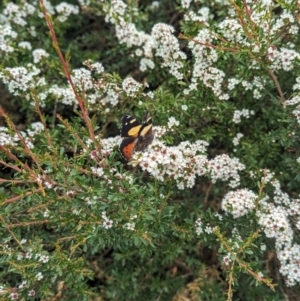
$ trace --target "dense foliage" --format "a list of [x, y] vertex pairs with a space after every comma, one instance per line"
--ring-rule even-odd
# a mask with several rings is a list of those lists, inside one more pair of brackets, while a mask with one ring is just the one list
[[[39, 0], [18, 1], [0, 4], [0, 184], [0, 229], [1, 237], [0, 300], [161, 300], [299, 300], [300, 266], [299, 128], [300, 118], [300, 0], [261, 0], [163, 1], [82, 0], [67, 2]], [[130, 162], [125, 162], [119, 151], [121, 118], [125, 113], [141, 120], [147, 111], [151, 114], [156, 138], [143, 152], [135, 152]]]

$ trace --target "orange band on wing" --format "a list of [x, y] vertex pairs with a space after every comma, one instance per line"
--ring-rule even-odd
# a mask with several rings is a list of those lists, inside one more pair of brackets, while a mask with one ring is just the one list
[[121, 152], [124, 158], [128, 160], [130, 160], [132, 156], [134, 151], [134, 147], [136, 143], [136, 140], [135, 140], [131, 142], [126, 145], [122, 146], [121, 148]]

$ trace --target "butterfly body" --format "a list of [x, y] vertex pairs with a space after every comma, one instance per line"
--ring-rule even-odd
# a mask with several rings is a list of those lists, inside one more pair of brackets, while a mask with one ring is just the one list
[[122, 141], [120, 146], [120, 150], [122, 155], [127, 161], [130, 160], [134, 152], [146, 150], [147, 146], [151, 144], [154, 138], [154, 135], [152, 127], [152, 117], [147, 112], [142, 122], [140, 122], [134, 118], [128, 115], [124, 115], [121, 120], [122, 125], [121, 130], [121, 135], [124, 139]]

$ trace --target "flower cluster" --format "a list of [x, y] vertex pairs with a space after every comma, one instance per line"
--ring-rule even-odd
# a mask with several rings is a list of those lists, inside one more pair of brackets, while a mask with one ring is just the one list
[[277, 70], [284, 69], [282, 70], [288, 71], [292, 70], [295, 64], [294, 63], [295, 61], [300, 59], [300, 54], [294, 50], [285, 48], [280, 48], [282, 49], [278, 50], [274, 47], [269, 47], [268, 50], [268, 59], [270, 60], [271, 64], [271, 68]]
[[37, 49], [32, 52], [34, 60], [35, 65], [36, 64], [38, 63], [43, 59], [41, 58], [45, 58], [49, 57], [49, 54], [43, 49]]
[[104, 10], [106, 14], [105, 17], [105, 21], [110, 23], [115, 24], [117, 23], [118, 19], [123, 19], [122, 17], [124, 16], [127, 6], [123, 1], [119, 0], [112, 0], [109, 6], [107, 4], [107, 6], [103, 4], [103, 10]]
[[250, 43], [246, 43], [245, 38], [241, 24], [239, 23], [237, 19], [232, 19], [228, 18], [226, 19], [218, 25], [219, 28], [224, 38], [225, 37], [229, 42], [236, 43], [240, 43], [245, 45], [243, 46], [247, 46], [244, 44], [248, 44]]
[[0, 79], [2, 79], [3, 83], [7, 85], [9, 92], [14, 95], [18, 95], [22, 92], [29, 92], [31, 88], [43, 87], [46, 83], [44, 78], [40, 76], [41, 70], [36, 67], [36, 66], [28, 64], [27, 68], [23, 67], [4, 68], [3, 71], [0, 71]]
[[20, 139], [23, 138], [28, 148], [33, 148], [34, 146], [33, 141], [34, 143], [34, 136], [39, 133], [41, 133], [44, 129], [44, 128], [43, 124], [39, 122], [36, 122], [31, 124], [31, 125], [27, 130], [20, 132], [20, 137], [16, 132], [12, 135], [8, 132], [8, 128], [4, 127], [0, 127], [0, 144], [8, 146], [9, 145], [13, 146], [17, 146], [18, 143], [20, 143]]
[[233, 90], [237, 84], [238, 85], [240, 82], [241, 81], [235, 78], [229, 78], [228, 81], [228, 90]]
[[180, 50], [178, 39], [173, 36], [174, 28], [169, 25], [161, 23], [156, 24], [152, 29], [151, 35], [145, 33], [145, 32], [136, 30], [136, 25], [126, 20], [130, 19], [130, 14], [126, 15], [126, 10], [127, 6], [122, 0], [114, 0], [108, 5], [103, 4], [102, 8], [105, 13], [105, 20], [115, 25], [116, 35], [120, 42], [120, 43], [125, 44], [130, 48], [134, 46], [137, 48], [134, 54], [139, 57], [141, 57], [140, 64], [140, 70], [145, 72], [148, 68], [152, 70], [155, 66], [153, 61], [154, 51], [156, 56], [161, 57], [163, 61], [162, 67], [169, 67], [170, 73], [178, 79], [182, 79], [183, 77], [181, 70], [183, 66], [183, 62], [186, 58], [186, 54]]
[[116, 35], [118, 39], [121, 44], [126, 44], [127, 47], [137, 47], [135, 54], [137, 56], [143, 56], [140, 62], [140, 71], [146, 71], [148, 67], [153, 70], [154, 66], [154, 62], [152, 61], [153, 53], [152, 53], [154, 46], [152, 37], [148, 34], [142, 31], [138, 31], [135, 25], [129, 21], [127, 21], [131, 19], [130, 14], [126, 14], [127, 4], [120, 0], [114, 0], [107, 4], [102, 3], [102, 8], [105, 14], [105, 21], [115, 25]]
[[257, 199], [257, 195], [256, 195], [251, 191], [247, 189], [240, 189], [236, 191], [231, 191], [227, 193], [224, 197], [222, 201], [222, 208], [226, 213], [230, 213], [232, 214], [234, 218], [238, 218], [247, 214], [252, 211], [255, 207], [255, 200]]
[[[102, 155], [108, 157], [113, 150], [116, 146], [120, 145], [122, 138], [119, 136], [102, 139], [98, 136], [95, 138], [101, 141], [101, 147]], [[91, 154], [92, 159], [95, 159], [99, 157], [99, 154], [95, 153], [97, 151], [92, 151]], [[91, 139], [87, 139], [85, 142], [88, 147], [89, 148], [90, 148], [93, 142]], [[85, 152], [86, 152], [86, 150], [82, 150]]]
[[212, 18], [212, 15], [210, 15], [210, 9], [207, 7], [203, 7], [199, 9], [197, 13], [194, 12], [190, 10], [184, 16], [184, 21], [189, 22], [189, 21], [194, 22], [198, 22], [205, 25], [205, 26], [209, 26], [207, 22]]
[[68, 18], [70, 15], [74, 14], [78, 14], [79, 12], [79, 7], [75, 5], [70, 4], [65, 2], [62, 2], [56, 6], [55, 5], [55, 9], [59, 15], [58, 15], [57, 19], [61, 22], [65, 22]]
[[193, 187], [196, 176], [202, 176], [205, 174], [209, 174], [214, 183], [218, 180], [225, 181], [229, 181], [229, 187], [236, 187], [239, 185], [240, 179], [238, 172], [246, 168], [236, 157], [232, 159], [227, 155], [220, 155], [209, 161], [206, 156], [197, 153], [204, 153], [207, 143], [203, 141], [197, 141], [193, 144], [187, 142], [183, 142], [175, 147], [166, 147], [162, 142], [156, 141], [149, 147], [149, 150], [141, 154], [139, 153], [135, 154], [133, 162], [137, 162], [143, 170], [147, 170], [152, 175], [159, 180], [164, 181], [164, 177], [172, 178], [175, 180], [179, 189], [183, 189], [186, 187]]
[[72, 105], [75, 103], [76, 99], [74, 95], [74, 93], [70, 86], [65, 88], [60, 87], [56, 84], [51, 87], [50, 87], [48, 91], [50, 95], [52, 95], [63, 104], [68, 105]]
[[225, 182], [229, 181], [228, 185], [233, 188], [237, 187], [240, 183], [240, 179], [239, 172], [240, 171], [244, 170], [246, 168], [244, 164], [240, 163], [238, 158], [231, 158], [226, 154], [222, 154], [207, 162], [207, 167], [211, 178], [213, 183], [214, 183], [218, 180], [224, 181]]
[[103, 63], [97, 62], [93, 63], [92, 63], [89, 65], [92, 71], [93, 71], [97, 74], [100, 74], [104, 72], [104, 68], [102, 64]]
[[[46, 80], [42, 74], [43, 70], [42, 70], [31, 64], [21, 66], [12, 68], [3, 68], [0, 72], [0, 78], [7, 87], [9, 92], [14, 95], [24, 95], [26, 100], [30, 101], [29, 91], [32, 89], [37, 89], [42, 88], [43, 92], [37, 93], [37, 96], [40, 101], [40, 105], [44, 107], [44, 100], [50, 95], [58, 96], [59, 100], [61, 97], [63, 104], [74, 104], [75, 100], [74, 94], [69, 87], [65, 88], [60, 88], [55, 85], [49, 88], [46, 88]], [[43, 19], [43, 14], [39, 11], [38, 2], [31, 4], [23, 0], [22, 0], [21, 5], [17, 5], [12, 2], [8, 2], [4, 9], [0, 19], [0, 29], [1, 33], [0, 40], [0, 51], [3, 53], [9, 53], [15, 50], [12, 46], [15, 40], [22, 39], [18, 35], [14, 28], [22, 27], [26, 26], [29, 33], [33, 36], [37, 35], [35, 27], [30, 25], [32, 15], [36, 14]], [[49, 1], [44, 0], [44, 4], [47, 12], [54, 15], [56, 11], [58, 15], [57, 19], [64, 23], [71, 14], [79, 14], [79, 8], [80, 7], [63, 2], [54, 7]], [[32, 53], [34, 64], [38, 64], [44, 59], [49, 57], [49, 54], [43, 49], [35, 49]], [[32, 50], [32, 46], [30, 42], [22, 40], [16, 44], [23, 52]], [[82, 87], [82, 82], [78, 87]], [[29, 103], [33, 104], [33, 100]]]
[[199, 235], [203, 232], [203, 224], [200, 218], [198, 218], [195, 223], [196, 230], [196, 234]]
[[104, 174], [103, 168], [101, 167], [91, 167], [92, 172], [98, 176], [98, 177], [102, 177]]
[[153, 61], [154, 60], [152, 60], [148, 58], [142, 58], [140, 62], [140, 71], [144, 72], [148, 69], [154, 69], [155, 65]]
[[1, 52], [10, 53], [14, 51], [14, 49], [13, 47], [9, 45], [17, 36], [17, 34], [12, 28], [10, 24], [0, 24], [0, 33], [1, 31], [0, 40], [0, 48]]
[[12, 2], [8, 2], [5, 7], [3, 11], [3, 15], [6, 17], [6, 21], [22, 26], [26, 26], [28, 23], [26, 19], [26, 17], [32, 15], [36, 12], [36, 8], [32, 5], [27, 2], [28, 1], [23, 1], [23, 5], [17, 5]]
[[4, 127], [0, 127], [0, 145], [8, 145], [15, 146], [17, 145], [16, 142], [19, 141], [19, 138], [17, 134], [14, 134], [13, 136], [8, 133], [8, 128]]
[[[100, 104], [108, 110], [107, 105], [115, 106], [118, 104], [121, 91], [121, 89], [116, 83], [105, 81], [102, 79], [97, 80], [93, 77], [92, 72], [93, 70], [96, 74], [100, 74], [104, 72], [103, 66], [100, 62], [90, 63], [85, 62], [89, 69], [84, 68], [72, 69], [72, 80], [78, 90], [85, 92], [85, 97], [89, 104]], [[77, 101], [73, 90], [69, 84], [67, 87], [60, 87], [55, 84], [48, 89], [47, 93], [51, 94], [58, 100], [64, 104], [69, 105], [76, 105]]]
[[292, 112], [293, 114], [296, 118], [298, 123], [300, 123], [300, 77], [297, 77], [296, 79], [296, 83], [293, 87], [294, 90], [297, 91], [297, 94], [290, 98], [289, 100], [285, 101], [285, 106], [293, 106], [294, 108], [294, 110]]
[[233, 139], [233, 145], [236, 146], [239, 144], [240, 140], [244, 135], [241, 133], [237, 133], [237, 134]]
[[154, 41], [156, 49], [156, 55], [163, 58], [163, 62], [162, 66], [170, 68], [170, 73], [174, 76], [179, 80], [183, 78], [183, 73], [180, 71], [183, 67], [183, 62], [186, 58], [186, 54], [181, 51], [178, 40], [173, 34], [175, 30], [172, 26], [161, 23], [157, 23], [152, 29], [151, 35]]
[[266, 201], [268, 200], [264, 199], [259, 202], [261, 210], [257, 212], [259, 219], [259, 223], [262, 227], [266, 236], [271, 238], [275, 238], [277, 248], [279, 249], [285, 245], [290, 245], [293, 235], [292, 227], [291, 227], [288, 216], [288, 213], [285, 208], [281, 206], [277, 206], [271, 203]]
[[169, 117], [168, 122], [168, 128], [171, 129], [175, 126], [179, 126], [179, 121], [177, 120], [173, 117]]
[[253, 91], [253, 97], [256, 99], [260, 99], [262, 96], [262, 91], [264, 90], [266, 83], [267, 82], [265, 78], [261, 77], [255, 76], [251, 82], [249, 82], [245, 80], [244, 79], [241, 83], [243, 87], [246, 91], [248, 90]]
[[[156, 139], [153, 144], [148, 147], [148, 151], [140, 153], [138, 152], [134, 154], [132, 162], [133, 165], [139, 164], [142, 169], [147, 171], [156, 178], [163, 181], [165, 177], [173, 178], [176, 181], [178, 188], [183, 189], [186, 187], [193, 187], [196, 176], [202, 176], [209, 173], [213, 183], [218, 180], [225, 181], [229, 181], [229, 187], [238, 187], [240, 180], [239, 171], [245, 170], [245, 166], [239, 162], [238, 158], [231, 158], [225, 154], [217, 156], [209, 161], [206, 156], [201, 154], [206, 153], [207, 142], [199, 140], [193, 143], [183, 142], [177, 146], [169, 147], [165, 146], [164, 143]], [[113, 149], [117, 145], [121, 142], [121, 138], [119, 137], [104, 139], [101, 140], [103, 152], [109, 154]], [[155, 127], [156, 138], [161, 137], [161, 128]], [[98, 169], [94, 167], [93, 172], [100, 176], [103, 176], [103, 170], [99, 173]]]
[[291, 199], [288, 194], [282, 191], [279, 181], [275, 178], [273, 173], [268, 170], [261, 170], [263, 176], [261, 180], [265, 185], [269, 185], [273, 190], [273, 198], [268, 195], [258, 201], [258, 206], [256, 212], [258, 218], [258, 222], [267, 237], [275, 239], [275, 244], [278, 258], [281, 264], [280, 271], [287, 279], [287, 285], [294, 285], [300, 282], [300, 270], [298, 257], [299, 245], [293, 243], [293, 239], [294, 235], [293, 226], [291, 222], [293, 219], [297, 224], [300, 214], [300, 199]]
[[240, 110], [235, 110], [234, 113], [232, 121], [237, 124], [241, 122], [241, 117], [244, 117], [248, 119], [250, 118], [250, 114], [253, 115], [255, 114], [253, 110], [249, 111], [248, 109], [244, 109]]
[[277, 256], [281, 264], [280, 270], [279, 270], [281, 274], [287, 278], [287, 285], [291, 286], [300, 283], [300, 264], [299, 266], [300, 258], [300, 245], [298, 244], [294, 244], [290, 246], [289, 246], [277, 251]]
[[229, 95], [227, 93], [223, 93], [223, 89], [222, 87], [225, 77], [225, 73], [212, 65], [217, 61], [218, 57], [217, 51], [209, 46], [215, 39], [210, 30], [206, 29], [201, 29], [193, 41], [189, 42], [188, 46], [191, 50], [193, 54], [194, 58], [194, 64], [192, 74], [191, 83], [188, 88], [184, 90], [185, 95], [190, 93], [190, 91], [197, 90], [198, 82], [199, 80], [206, 86], [211, 89], [218, 98], [225, 100], [229, 99]]
[[[32, 258], [38, 262], [45, 263], [46, 263], [50, 260], [50, 256], [48, 255], [43, 254], [39, 253], [33, 253], [31, 248], [27, 248], [27, 250], [25, 254], [21, 253], [20, 252], [17, 256], [17, 260], [19, 261], [28, 259], [32, 259]], [[25, 240], [21, 240], [22, 244], [24, 244], [28, 241]]]
[[84, 91], [86, 91], [91, 89], [94, 87], [93, 84], [91, 72], [90, 70], [84, 68], [80, 68], [78, 69], [74, 69], [72, 78], [73, 82], [79, 90]]
[[150, 174], [162, 182], [166, 178], [171, 178], [175, 180], [179, 189], [183, 189], [186, 187], [194, 187], [196, 176], [203, 176], [207, 171], [207, 157], [197, 153], [204, 153], [208, 144], [204, 141], [199, 140], [193, 143], [183, 142], [177, 146], [169, 147], [165, 146], [162, 142], [156, 140], [152, 145], [148, 147], [149, 151], [134, 154], [133, 159], [133, 164], [138, 164], [143, 170], [147, 170]]
[[125, 92], [127, 95], [132, 97], [135, 96], [142, 90], [143, 86], [143, 85], [134, 80], [132, 77], [129, 77], [123, 80], [122, 87]]
[[129, 223], [129, 222], [125, 224], [124, 227], [126, 229], [133, 231], [135, 228], [135, 223], [133, 222]]

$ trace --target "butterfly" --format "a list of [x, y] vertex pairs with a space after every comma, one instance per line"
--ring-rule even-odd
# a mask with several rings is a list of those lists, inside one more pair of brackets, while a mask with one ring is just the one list
[[138, 151], [142, 151], [146, 149], [153, 141], [154, 137], [154, 133], [152, 127], [152, 119], [151, 115], [147, 112], [141, 123], [136, 119], [131, 116], [127, 115], [122, 116], [121, 121], [122, 124], [121, 129], [121, 135], [124, 139], [122, 141], [120, 145], [120, 151], [122, 155], [125, 160], [129, 161], [134, 153]]

